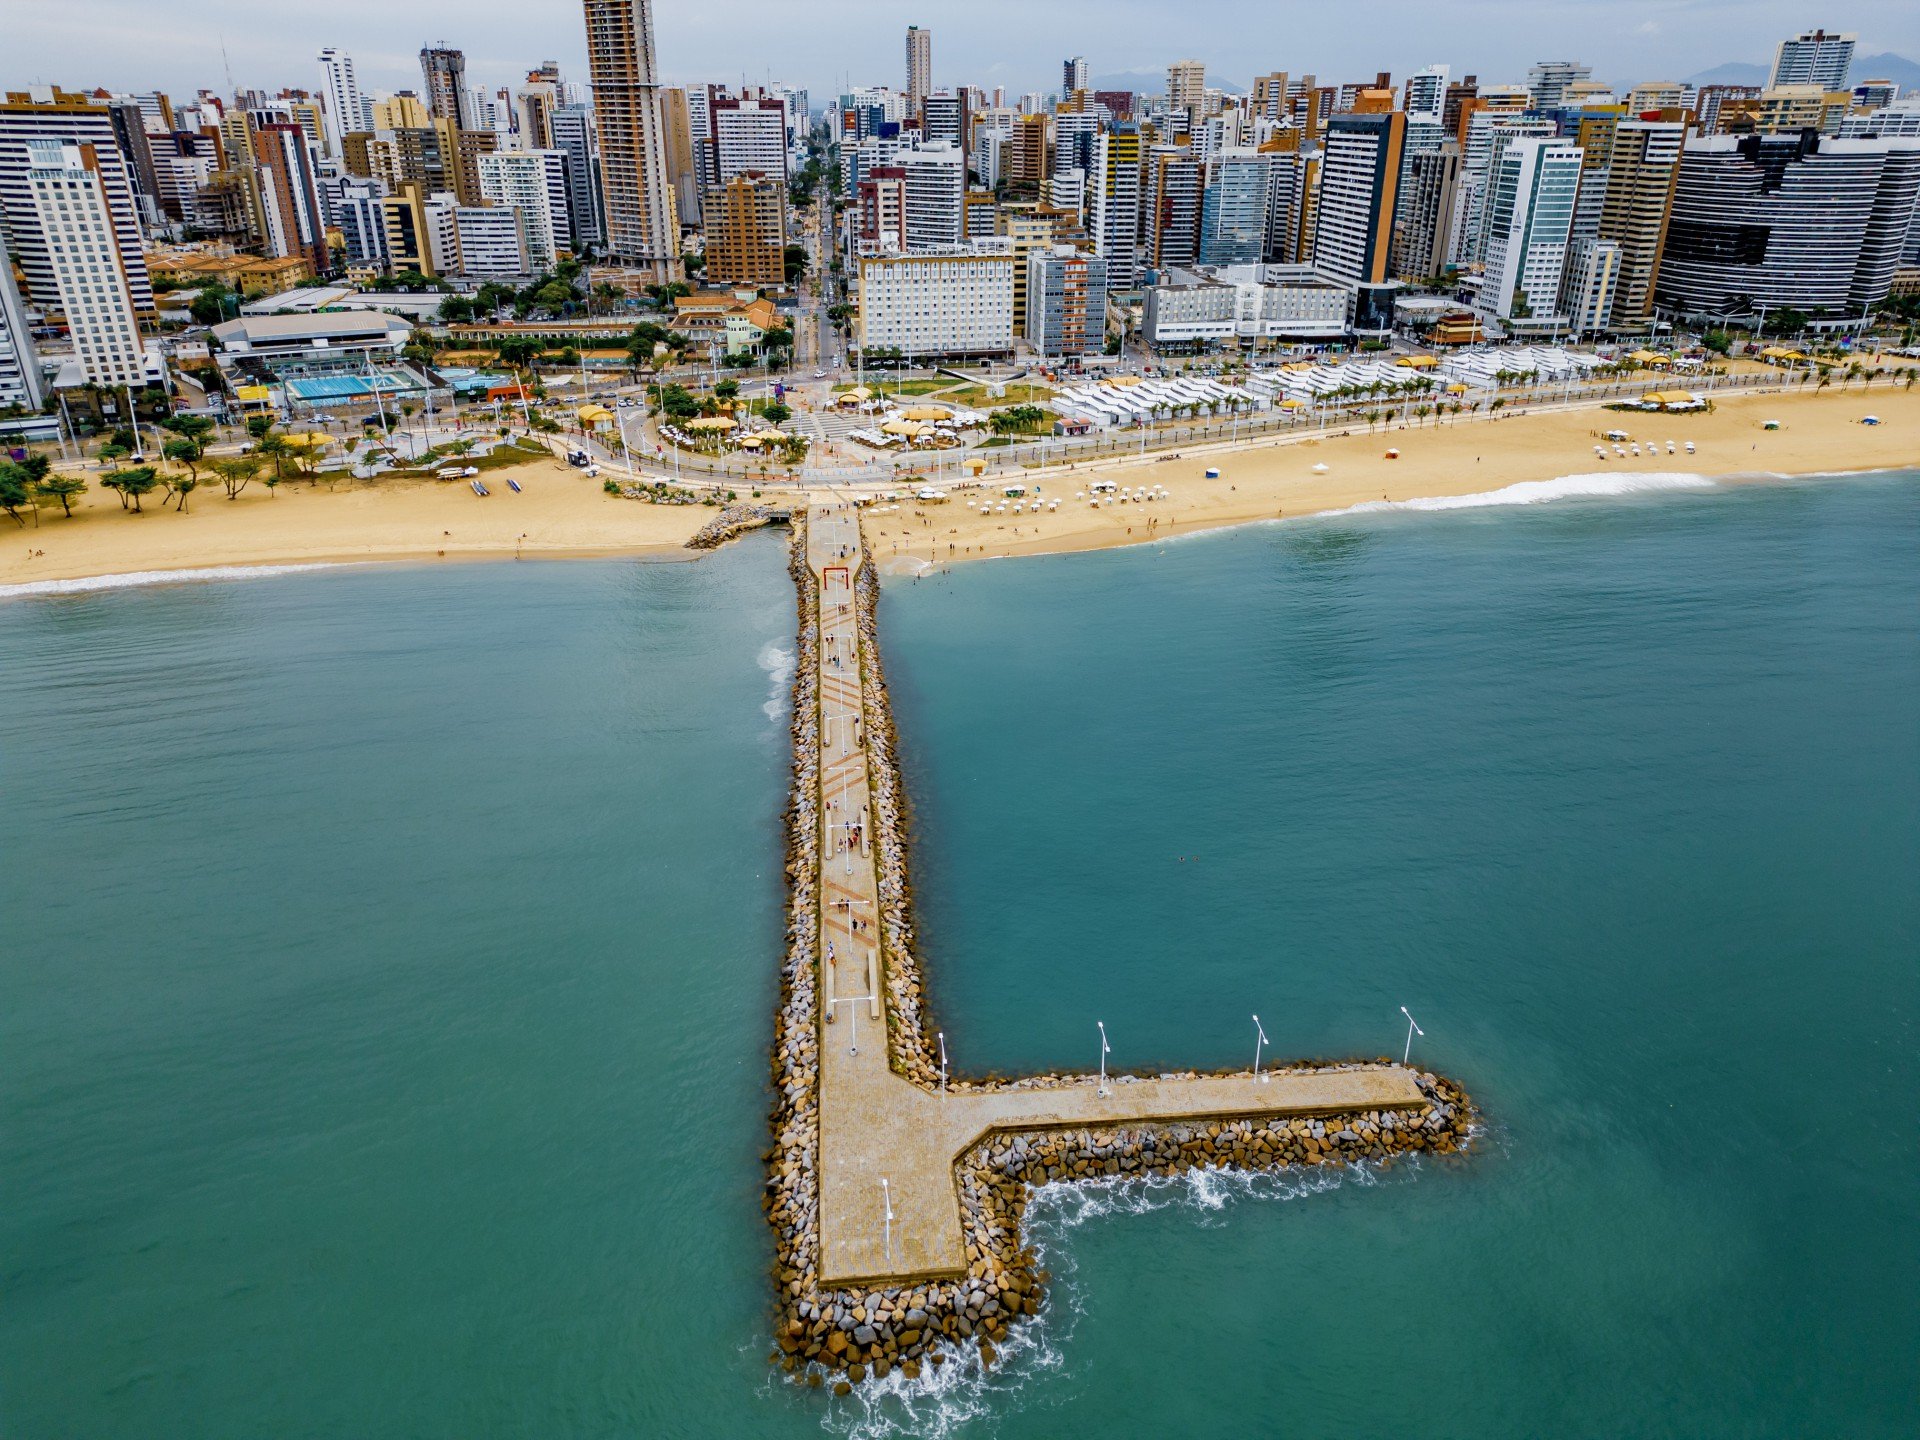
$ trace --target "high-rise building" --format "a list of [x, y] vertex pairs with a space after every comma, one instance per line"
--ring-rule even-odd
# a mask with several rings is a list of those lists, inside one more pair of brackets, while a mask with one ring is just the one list
[[785, 284], [784, 249], [785, 182], [782, 177], [745, 171], [708, 190], [703, 203], [706, 277], [714, 284], [773, 288]]
[[1391, 111], [1337, 115], [1330, 119], [1323, 144], [1313, 262], [1329, 277], [1353, 285], [1380, 284], [1388, 278], [1392, 232], [1406, 121], [1404, 112]]
[[1778, 45], [1767, 85], [1769, 89], [1792, 85], [1814, 85], [1826, 90], [1846, 90], [1857, 36], [1853, 33], [1836, 33], [1815, 29], [1784, 40]]
[[1089, 175], [1089, 226], [1096, 252], [1106, 260], [1108, 285], [1111, 290], [1132, 289], [1137, 277], [1137, 242], [1141, 230], [1144, 154], [1143, 137], [1137, 126], [1125, 125], [1101, 133], [1096, 141], [1093, 172]]
[[1076, 356], [1101, 354], [1105, 341], [1106, 291], [1105, 260], [1066, 244], [1033, 251], [1027, 257], [1025, 337], [1040, 354], [1048, 356]]
[[1583, 162], [1582, 149], [1572, 140], [1541, 138], [1519, 138], [1506, 147], [1489, 173], [1484, 245], [1485, 271], [1477, 305], [1484, 313], [1511, 321], [1549, 322], [1560, 317], [1558, 307]]
[[1192, 121], [1204, 116], [1206, 101], [1205, 67], [1203, 62], [1196, 59], [1174, 61], [1169, 67], [1167, 74], [1167, 104], [1170, 109], [1184, 111]]
[[278, 258], [304, 258], [315, 276], [331, 268], [325, 220], [320, 207], [315, 156], [304, 131], [297, 126], [273, 124], [257, 127], [252, 136], [258, 217], [257, 228], [265, 254]]
[[534, 271], [548, 270], [557, 262], [558, 234], [564, 227], [564, 208], [561, 222], [556, 225], [549, 158], [560, 171], [562, 192], [564, 196], [564, 156], [559, 151], [505, 151], [480, 155], [478, 162], [480, 196], [488, 205], [520, 209], [523, 213], [523, 233], [526, 264]]
[[1570, 87], [1591, 77], [1593, 68], [1578, 61], [1539, 61], [1529, 68], [1527, 89], [1534, 109], [1545, 109], [1557, 107], [1565, 103]]
[[1889, 106], [1900, 98], [1900, 86], [1890, 79], [1868, 79], [1854, 85], [1851, 91], [1856, 112], [1873, 112]]
[[609, 257], [643, 270], [657, 281], [671, 281], [681, 273], [678, 232], [671, 186], [668, 179], [650, 0], [584, 0], [589, 62], [599, 134]]
[[1431, 65], [1407, 77], [1403, 96], [1403, 107], [1410, 119], [1425, 118], [1443, 124], [1449, 89], [1449, 67], [1445, 65]]
[[967, 109], [964, 96], [945, 91], [931, 93], [923, 99], [921, 107], [921, 132], [927, 142], [950, 142], [956, 145], [964, 145], [967, 128]]
[[470, 111], [470, 100], [465, 82], [465, 63], [463, 51], [443, 45], [423, 47], [419, 55], [428, 107], [434, 118], [452, 122], [464, 129], [477, 128]]
[[1685, 126], [1678, 122], [1623, 120], [1614, 128], [1597, 237], [1618, 247], [1617, 279], [1613, 283], [1611, 315], [1599, 322], [1619, 330], [1636, 331], [1649, 325], [1683, 149]]
[[0, 229], [26, 281], [26, 297], [34, 306], [51, 309], [61, 305], [60, 283], [55, 270], [55, 253], [63, 237], [58, 226], [47, 226], [34, 203], [29, 144], [37, 139], [92, 148], [88, 167], [110, 213], [118, 265], [124, 276], [137, 316], [150, 316], [156, 308], [144, 254], [142, 224], [134, 186], [116, 142], [110, 111], [67, 92], [38, 92], [0, 104]]
[[1198, 256], [1202, 203], [1205, 185], [1203, 161], [1186, 145], [1154, 145], [1147, 158], [1144, 184], [1146, 263], [1154, 269], [1191, 268]]
[[900, 253], [906, 250], [906, 171], [895, 165], [869, 167], [862, 175], [856, 190], [856, 222], [852, 237], [857, 253]]
[[1063, 222], [1077, 218], [1062, 215], [1054, 206], [1038, 204], [1017, 204], [998, 208], [996, 215], [996, 232], [1009, 241], [1014, 261], [1013, 322], [1016, 335], [1027, 334], [1028, 258], [1036, 252], [1053, 248]]
[[1063, 61], [1063, 76], [1062, 93], [1063, 97], [1070, 97], [1076, 93], [1090, 88], [1090, 73], [1088, 59], [1084, 56], [1074, 56]]
[[906, 94], [910, 112], [917, 115], [922, 101], [932, 92], [931, 31], [915, 25], [909, 26], [906, 35]]
[[1200, 229], [1199, 264], [1214, 266], [1257, 264], [1264, 260], [1271, 185], [1271, 158], [1254, 150], [1237, 148], [1221, 151], [1208, 161]]
[[1904, 139], [1835, 139], [1804, 133], [1793, 135], [1694, 138], [1685, 142], [1657, 284], [1659, 303], [1688, 315], [1753, 314], [1761, 308], [1852, 314], [1885, 298], [1912, 232], [1916, 190], [1920, 185], [1920, 141]]
[[552, 119], [553, 148], [566, 156], [568, 193], [567, 200], [567, 227], [576, 254], [590, 246], [598, 247], [604, 240], [604, 228], [601, 214], [598, 162], [594, 149], [594, 129], [591, 111], [584, 105], [565, 105], [555, 110]]
[[114, 211], [101, 168], [101, 148], [97, 143], [55, 139], [26, 140], [25, 188], [39, 234], [48, 237], [47, 271], [87, 380], [106, 387], [143, 387], [146, 371], [134, 298], [122, 265]]
[[16, 408], [29, 413], [39, 411], [45, 402], [45, 389], [24, 303], [14, 282], [11, 261], [6, 246], [4, 234], [0, 232], [0, 409]]
[[341, 142], [348, 133], [373, 130], [374, 126], [370, 103], [363, 97], [357, 85], [352, 58], [341, 51], [330, 47], [321, 51], [318, 58], [323, 70], [324, 89], [332, 151], [336, 156], [342, 153]]
[[910, 251], [943, 252], [958, 248], [966, 236], [965, 214], [966, 168], [964, 153], [955, 145], [945, 143], [901, 152], [894, 161], [904, 171], [904, 225], [906, 248]]
[[787, 177], [786, 117], [784, 103], [776, 99], [741, 99], [721, 97], [711, 100], [710, 114], [714, 133], [715, 183], [721, 183], [748, 172], [777, 177], [784, 183]]
[[1450, 137], [1431, 147], [1407, 150], [1398, 186], [1389, 272], [1397, 278], [1425, 279], [1443, 274], [1448, 264], [1462, 153], [1457, 142]]

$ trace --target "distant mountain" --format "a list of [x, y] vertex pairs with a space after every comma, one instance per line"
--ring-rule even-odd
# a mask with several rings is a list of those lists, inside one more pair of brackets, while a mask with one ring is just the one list
[[1903, 97], [1920, 90], [1920, 64], [1895, 54], [1884, 52], [1866, 57], [1856, 56], [1850, 71], [1852, 79], [1856, 84], [1869, 79], [1886, 79], [1899, 84]]
[[1713, 85], [1730, 85], [1753, 86], [1764, 85], [1769, 75], [1770, 66], [1731, 61], [1688, 77], [1683, 83], [1696, 86]]
[[[1899, 84], [1903, 96], [1920, 90], [1920, 64], [1889, 51], [1872, 55], [1854, 57], [1850, 72], [1852, 82], [1856, 84], [1869, 79], [1887, 79]], [[1684, 83], [1694, 85], [1764, 85], [1770, 72], [1770, 65], [1730, 62], [1688, 77]]]

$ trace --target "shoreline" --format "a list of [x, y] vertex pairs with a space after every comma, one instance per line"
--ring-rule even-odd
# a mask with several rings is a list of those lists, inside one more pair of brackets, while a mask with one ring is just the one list
[[[1886, 388], [1878, 392], [1745, 394], [1722, 399], [1712, 415], [1639, 415], [1582, 407], [1408, 428], [1282, 439], [1040, 471], [1002, 477], [938, 504], [873, 508], [866, 517], [873, 562], [889, 575], [911, 575], [962, 561], [1064, 553], [1160, 542], [1263, 522], [1323, 517], [1370, 505], [1420, 509], [1414, 502], [1489, 496], [1517, 484], [1687, 474], [1715, 483], [1869, 474], [1920, 466], [1920, 394]], [[539, 464], [496, 473], [525, 482], [525, 492], [478, 500], [463, 486], [420, 480], [389, 488], [287, 485], [277, 497], [251, 490], [233, 502], [204, 485], [189, 513], [126, 515], [102, 491], [88, 491], [70, 519], [53, 510], [13, 534], [14, 549], [0, 548], [0, 600], [87, 592], [18, 586], [130, 576], [155, 584], [218, 578], [198, 571], [524, 559], [694, 559], [704, 551], [687, 545], [720, 514], [711, 506], [658, 506], [604, 494], [594, 482]], [[1697, 440], [1697, 451], [1602, 460], [1593, 455], [1596, 434], [1613, 427], [1656, 439]], [[1015, 482], [1060, 501], [1060, 510], [1019, 516], [966, 509], [965, 497], [993, 495]], [[1169, 488], [1168, 500], [1090, 507], [1084, 486], [1097, 478], [1131, 486], [1137, 478]], [[761, 494], [777, 504], [823, 494], [822, 487], [766, 485]], [[1865, 412], [1883, 416], [1878, 428], [1857, 423]], [[1210, 466], [1222, 471], [1216, 481], [1194, 473]], [[1777, 414], [1782, 430], [1762, 429]]]

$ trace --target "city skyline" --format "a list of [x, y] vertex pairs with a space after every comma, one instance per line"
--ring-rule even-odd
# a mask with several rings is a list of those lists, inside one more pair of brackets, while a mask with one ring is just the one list
[[[932, 84], [1004, 85], [1012, 93], [1057, 90], [1062, 56], [1086, 54], [1093, 77], [1137, 76], [1137, 89], [1160, 89], [1168, 63], [1190, 56], [1206, 63], [1209, 82], [1242, 85], [1272, 66], [1359, 79], [1384, 66], [1399, 76], [1436, 61], [1479, 72], [1484, 80], [1523, 80], [1527, 65], [1542, 58], [1576, 57], [1618, 84], [1682, 78], [1728, 63], [1767, 65], [1777, 36], [1815, 25], [1860, 33], [1859, 53], [1920, 57], [1920, 11], [1879, 0], [1825, 7], [1793, 3], [1606, 3], [1607, 25], [1594, 24], [1601, 0], [1542, 10], [1509, 0], [1465, 0], [1444, 9], [1408, 7], [1391, 27], [1352, 31], [1327, 12], [1299, 16], [1261, 42], [1234, 23], [1242, 8], [1205, 0], [1174, 15], [1136, 0], [1101, 5], [1065, 0], [1038, 13], [1007, 0], [983, 0], [960, 18], [860, 0], [836, 8], [831, 30], [803, 9], [766, 0], [738, 0], [725, 9], [663, 3], [656, 14], [662, 81], [788, 81], [823, 96], [851, 84], [906, 84], [900, 37], [909, 23], [932, 30]], [[557, 60], [570, 79], [586, 80], [585, 36], [577, 22], [530, 26], [524, 7], [501, 0], [398, 13], [367, 0], [344, 0], [322, 12], [290, 13], [268, 33], [237, 0], [211, 0], [197, 10], [202, 23], [188, 31], [132, 0], [87, 0], [96, 28], [84, 61], [72, 53], [70, 12], [25, 12], [8, 21], [15, 48], [9, 83], [180, 90], [221, 87], [228, 67], [241, 86], [319, 88], [311, 57], [330, 44], [353, 54], [364, 90], [422, 89], [419, 50], [442, 42], [465, 52], [468, 85], [513, 84], [541, 60]], [[1012, 58], [1002, 43], [1015, 23], [1025, 39]]]

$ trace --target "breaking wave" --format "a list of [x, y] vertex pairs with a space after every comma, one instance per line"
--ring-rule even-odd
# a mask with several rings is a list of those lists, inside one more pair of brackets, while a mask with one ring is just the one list
[[1716, 489], [1716, 482], [1699, 474], [1681, 472], [1601, 473], [1572, 474], [1551, 480], [1519, 482], [1496, 490], [1466, 495], [1415, 498], [1402, 501], [1366, 502], [1311, 518], [1402, 511], [1424, 512], [1537, 504], [1572, 498], [1605, 498], [1666, 491]]
[[145, 571], [57, 580], [33, 581], [0, 585], [0, 599], [69, 595], [173, 583], [240, 580], [261, 578], [344, 567], [336, 563], [317, 562], [298, 564], [206, 567], [158, 571]]

